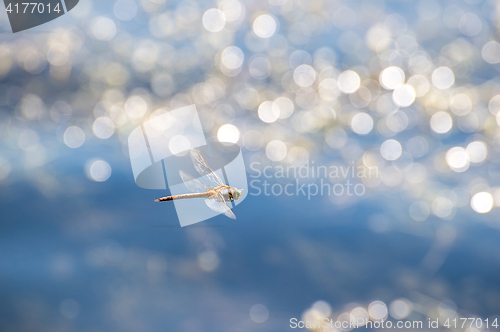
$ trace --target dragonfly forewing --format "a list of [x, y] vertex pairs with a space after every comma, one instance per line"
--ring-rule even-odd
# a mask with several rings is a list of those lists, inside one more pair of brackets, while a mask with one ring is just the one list
[[217, 186], [224, 185], [223, 181], [220, 178], [213, 170], [205, 158], [201, 153], [201, 152], [196, 149], [191, 149], [190, 153], [193, 164], [195, 168], [200, 175], [205, 176]]
[[191, 191], [195, 193], [200, 192], [204, 192], [213, 187], [210, 186], [202, 182], [181, 170], [180, 169], [179, 173], [186, 187]]

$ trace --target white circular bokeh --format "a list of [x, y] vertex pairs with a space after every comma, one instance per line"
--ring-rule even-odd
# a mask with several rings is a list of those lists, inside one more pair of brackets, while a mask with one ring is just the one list
[[112, 171], [111, 167], [106, 161], [102, 160], [97, 160], [92, 162], [91, 163], [88, 171], [88, 175], [89, 173], [91, 179], [97, 182], [103, 182], [107, 180], [108, 180], [111, 175]]

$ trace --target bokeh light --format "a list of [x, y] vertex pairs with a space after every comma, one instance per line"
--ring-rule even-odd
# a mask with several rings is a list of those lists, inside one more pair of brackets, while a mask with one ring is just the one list
[[464, 148], [458, 147], [454, 147], [447, 151], [446, 156], [446, 161], [449, 166], [452, 170], [456, 172], [460, 172], [460, 173], [465, 171], [469, 168], [470, 162], [469, 156]]
[[375, 321], [380, 321], [385, 319], [388, 315], [388, 311], [387, 307], [385, 303], [381, 301], [373, 301], [369, 306], [368, 308], [368, 312], [371, 318]]
[[263, 323], [267, 321], [269, 317], [269, 311], [266, 306], [265, 306], [261, 304], [257, 304], [253, 306], [252, 306], [250, 310], [250, 317], [254, 322], [259, 323]]
[[230, 124], [226, 124], [222, 126], [221, 126], [218, 131], [217, 133], [217, 137], [220, 142], [226, 142], [235, 143], [239, 141], [240, 137], [240, 132], [236, 126]]
[[406, 318], [411, 314], [412, 310], [412, 303], [408, 300], [404, 298], [400, 298], [395, 300], [390, 303], [389, 308], [390, 315], [394, 318], [398, 320], [401, 320]]
[[277, 24], [275, 19], [272, 16], [268, 15], [260, 15], [254, 20], [253, 25], [253, 30], [256, 35], [261, 38], [269, 38], [275, 34], [277, 28]]
[[205, 12], [202, 19], [204, 28], [211, 32], [217, 32], [223, 29], [225, 25], [226, 21], [225, 15], [222, 11], [218, 9], [212, 8]]
[[64, 135], [64, 142], [68, 147], [73, 148], [78, 148], [83, 145], [85, 141], [85, 136], [86, 138], [84, 131], [80, 128], [76, 126], [70, 126], [65, 130]]
[[430, 122], [431, 129], [435, 132], [439, 134], [443, 134], [446, 133], [452, 129], [453, 123], [451, 116], [446, 112], [437, 112], [431, 117]]
[[490, 212], [493, 207], [494, 203], [494, 201], [493, 197], [490, 193], [486, 192], [479, 192], [472, 197], [471, 201], [471, 205], [472, 207], [477, 213], [481, 213], [481, 214]]
[[393, 96], [393, 100], [395, 104], [401, 107], [407, 107], [411, 105], [415, 101], [416, 95], [415, 89], [410, 85], [408, 84], [404, 84], [394, 89]]
[[111, 175], [112, 171], [111, 167], [106, 161], [102, 160], [98, 160], [91, 162], [91, 163], [89, 167], [89, 171], [88, 171], [91, 178], [93, 180], [97, 182], [103, 182], [109, 179]]
[[477, 164], [482, 163], [486, 158], [488, 154], [487, 147], [485, 143], [481, 141], [475, 141], [473, 142], [472, 142], [467, 146], [466, 151], [468, 155], [471, 162]]
[[191, 144], [189, 140], [186, 136], [182, 135], [175, 135], [170, 139], [169, 144], [169, 150], [175, 155], [183, 155], [191, 148]]
[[351, 127], [354, 132], [361, 135], [365, 135], [369, 133], [373, 128], [374, 123], [372, 117], [366, 113], [361, 112], [357, 114], [352, 118], [351, 123]]
[[387, 160], [392, 161], [397, 159], [401, 156], [402, 152], [402, 147], [401, 145], [398, 141], [391, 139], [388, 140], [382, 143], [380, 150], [382, 157]]
[[279, 140], [274, 140], [270, 142], [269, 142], [266, 147], [266, 154], [269, 159], [273, 161], [280, 161], [284, 159], [286, 157], [287, 153], [287, 147], [284, 142], [283, 142]]
[[483, 46], [481, 53], [484, 60], [485, 61], [490, 64], [495, 64], [500, 63], [500, 45], [498, 42], [494, 41], [490, 41]]
[[270, 101], [266, 101], [259, 106], [258, 111], [258, 115], [261, 120], [266, 123], [271, 123], [276, 121], [280, 116], [280, 107], [275, 103]]
[[360, 79], [359, 75], [355, 72], [351, 70], [348, 70], [341, 73], [338, 78], [338, 84], [341, 91], [345, 93], [352, 93], [356, 91], [359, 87], [360, 85]]
[[307, 65], [299, 65], [294, 71], [294, 80], [296, 84], [302, 87], [306, 87], [310, 86], [314, 83], [316, 75], [316, 74], [314, 70], [311, 66]]
[[272, 109], [274, 113], [277, 107], [279, 110], [279, 118], [284, 119], [289, 118], [293, 113], [295, 108], [294, 104], [289, 98], [285, 97], [279, 97], [273, 102]]
[[93, 23], [92, 27], [92, 31], [94, 36], [97, 40], [104, 41], [109, 41], [114, 38], [117, 32], [117, 28], [115, 23], [110, 18], [104, 17], [98, 17]]
[[433, 73], [432, 74], [432, 82], [435, 87], [439, 89], [447, 89], [451, 87], [454, 83], [455, 82], [455, 78], [453, 73], [451, 69], [447, 67], [440, 67], [436, 69], [435, 69]]
[[233, 70], [240, 68], [242, 66], [244, 59], [244, 54], [241, 50], [241, 49], [235, 46], [231, 46], [223, 50], [221, 57], [221, 64], [227, 68]]
[[402, 69], [398, 67], [388, 67], [381, 72], [379, 79], [380, 83], [384, 88], [389, 90], [393, 90], [397, 88], [402, 85], [405, 81], [405, 75]]
[[109, 118], [107, 117], [99, 117], [94, 121], [92, 129], [96, 137], [103, 139], [106, 139], [110, 137], [114, 134], [115, 130], [115, 125], [113, 121]]

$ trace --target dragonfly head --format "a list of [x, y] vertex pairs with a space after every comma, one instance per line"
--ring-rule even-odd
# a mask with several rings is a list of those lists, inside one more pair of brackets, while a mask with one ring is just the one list
[[240, 199], [240, 198], [242, 194], [242, 189], [238, 189], [234, 187], [231, 187], [232, 196], [233, 200], [236, 200]]

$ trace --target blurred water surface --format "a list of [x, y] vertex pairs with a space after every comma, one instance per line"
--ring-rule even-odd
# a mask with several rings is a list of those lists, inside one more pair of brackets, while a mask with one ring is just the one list
[[[82, 0], [74, 10], [56, 20], [24, 32], [12, 34], [4, 11], [0, 13], [0, 322], [1, 331], [287, 331], [291, 317], [307, 320], [364, 318], [425, 320], [429, 318], [478, 317], [492, 319], [500, 314], [499, 252], [500, 161], [499, 157], [500, 89], [497, 76], [500, 60], [498, 3], [490, 0], [436, 1], [306, 1], [290, 0], [248, 1]], [[365, 195], [315, 195], [309, 201], [305, 195], [251, 195], [235, 209], [236, 222], [222, 216], [181, 229], [172, 205], [152, 203], [166, 192], [139, 188], [134, 183], [128, 155], [127, 135], [144, 121], [191, 103], [197, 106], [207, 136], [241, 145], [249, 178], [283, 185], [294, 179], [256, 177], [255, 168], [314, 165], [375, 167], [378, 175], [352, 179], [366, 189]], [[157, 123], [182, 137], [183, 127], [170, 123]], [[346, 179], [324, 179], [332, 185]]]

